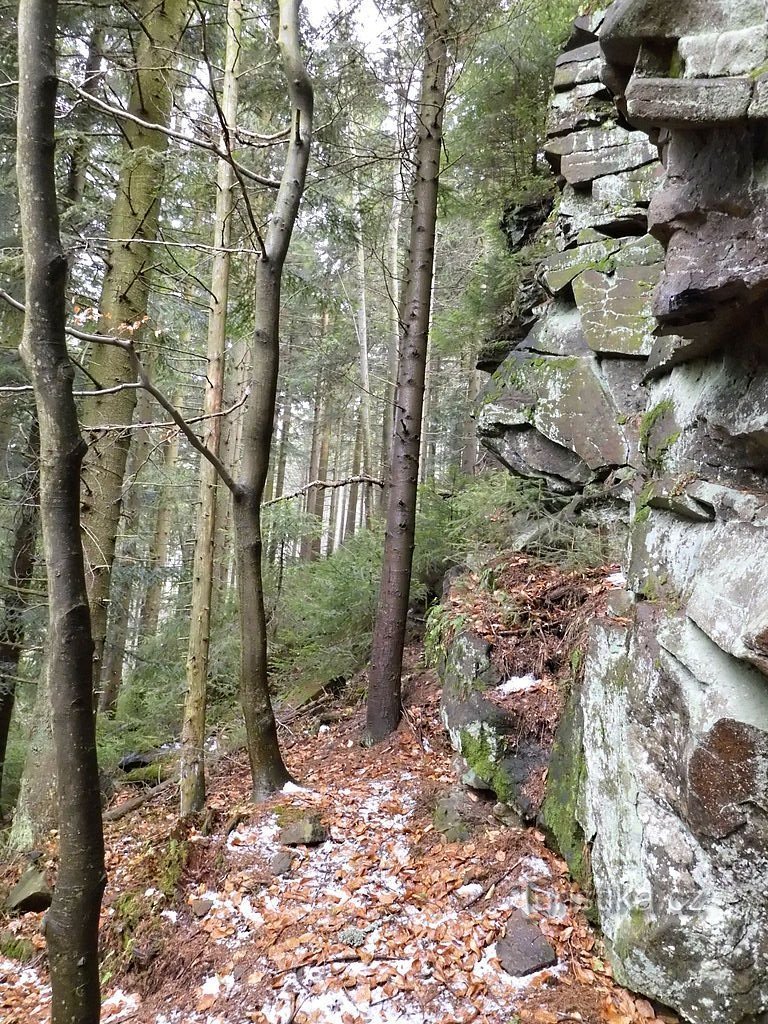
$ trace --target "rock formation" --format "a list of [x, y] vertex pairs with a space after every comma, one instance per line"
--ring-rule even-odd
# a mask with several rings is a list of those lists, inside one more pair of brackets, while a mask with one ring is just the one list
[[[534, 326], [498, 366], [486, 390], [477, 422], [483, 442], [513, 472], [543, 480], [556, 494], [588, 497], [621, 510], [627, 527], [626, 585], [619, 616], [595, 623], [581, 691], [572, 696], [559, 757], [549, 775], [560, 782], [543, 814], [557, 820], [553, 801], [575, 814], [590, 856], [599, 915], [617, 973], [627, 985], [676, 1008], [692, 1024], [742, 1024], [768, 1021], [768, 40], [765, 0], [617, 0], [606, 13], [579, 19], [570, 47], [558, 61], [545, 153], [559, 176], [560, 198], [548, 226], [554, 249], [538, 269], [546, 294]], [[563, 792], [562, 781], [571, 778], [579, 791]]]

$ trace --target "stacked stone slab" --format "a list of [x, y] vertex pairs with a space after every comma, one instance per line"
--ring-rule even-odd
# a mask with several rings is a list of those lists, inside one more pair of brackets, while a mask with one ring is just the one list
[[628, 504], [627, 592], [620, 596], [620, 615], [595, 624], [582, 690], [574, 695], [559, 758], [549, 772], [560, 784], [545, 810], [554, 824], [565, 805], [577, 817], [590, 858], [600, 918], [618, 976], [630, 986], [675, 1008], [692, 1024], [757, 1024], [768, 1021], [768, 102], [768, 47], [765, 0], [617, 0], [606, 13], [581, 22], [576, 43], [559, 61], [546, 148], [561, 177], [562, 193], [556, 219], [557, 248], [540, 269], [551, 297], [532, 333], [502, 362], [490, 384], [479, 420], [483, 441], [515, 472], [541, 477], [558, 493], [588, 493], [621, 476]]
[[554, 215], [544, 231], [554, 237], [556, 250], [539, 268], [539, 277], [550, 297], [536, 325], [497, 368], [485, 393], [479, 419], [479, 432], [486, 446], [515, 473], [545, 480], [553, 491], [564, 495], [596, 489], [629, 500], [625, 480], [638, 466], [638, 425], [643, 395], [640, 385], [653, 341], [652, 291], [661, 273], [663, 250], [647, 233], [647, 211], [654, 184], [661, 172], [657, 151], [643, 132], [625, 128], [608, 90], [600, 80], [601, 57], [592, 19], [581, 19], [571, 48], [560, 55], [544, 151], [560, 177], [561, 192]]

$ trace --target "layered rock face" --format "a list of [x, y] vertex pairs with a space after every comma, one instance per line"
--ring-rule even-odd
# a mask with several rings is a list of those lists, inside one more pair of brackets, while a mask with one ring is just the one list
[[616, 0], [606, 14], [580, 20], [570, 47], [558, 63], [546, 151], [560, 176], [561, 200], [550, 226], [556, 247], [539, 271], [548, 293], [535, 326], [498, 367], [488, 387], [478, 422], [483, 441], [512, 471], [545, 480], [554, 492], [623, 503], [628, 530], [627, 590], [616, 616], [595, 624], [582, 691], [572, 699], [574, 721], [566, 722], [573, 757], [583, 761], [578, 794], [570, 794], [588, 846], [601, 921], [618, 975], [630, 986], [675, 1007], [692, 1024], [768, 1022], [768, 41], [765, 0]]

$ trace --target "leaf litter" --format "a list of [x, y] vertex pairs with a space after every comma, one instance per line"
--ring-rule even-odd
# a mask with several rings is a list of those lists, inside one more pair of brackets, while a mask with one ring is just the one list
[[[179, 827], [171, 794], [107, 828], [108, 889], [101, 920], [106, 957], [114, 972], [105, 984], [103, 1024], [468, 1024], [506, 1024], [516, 1016], [521, 1024], [631, 1024], [677, 1020], [615, 984], [599, 938], [585, 916], [588, 902], [535, 828], [502, 827], [479, 795], [476, 827], [468, 842], [444, 843], [432, 824], [435, 795], [457, 788], [451, 753], [439, 720], [439, 684], [433, 672], [422, 667], [419, 645], [406, 652], [406, 720], [390, 742], [368, 751], [359, 744], [364, 718], [361, 707], [344, 708], [326, 729], [295, 717], [283, 741], [290, 770], [301, 785], [290, 784], [263, 806], [248, 806], [248, 763], [242, 754], [219, 760], [209, 781], [209, 828]], [[29, 966], [0, 959], [0, 1017], [16, 1024], [40, 1024], [51, 1012], [39, 915], [28, 914], [10, 923], [40, 951]], [[521, 910], [535, 922], [558, 955], [556, 966], [516, 978], [502, 970], [497, 947], [511, 913]], [[598, 578], [561, 574], [560, 591], [550, 566], [542, 578], [520, 560], [505, 569], [518, 599], [528, 587], [541, 603], [540, 618], [551, 623], [552, 592], [569, 610], [575, 589], [598, 595], [611, 585]], [[280, 817], [306, 811], [319, 813], [329, 832], [325, 843], [292, 848], [288, 871], [277, 875], [270, 866], [280, 852]], [[188, 855], [174, 891], [162, 892], [157, 877], [162, 851], [182, 843]], [[506, 655], [506, 674], [519, 674], [502, 699], [519, 699], [539, 683], [546, 660], [526, 668]], [[126, 893], [138, 894], [141, 918], [133, 936], [131, 957], [109, 957], [119, 948]], [[561, 646], [562, 634], [550, 637], [549, 648]], [[477, 618], [488, 625], [493, 619], [486, 609]]]

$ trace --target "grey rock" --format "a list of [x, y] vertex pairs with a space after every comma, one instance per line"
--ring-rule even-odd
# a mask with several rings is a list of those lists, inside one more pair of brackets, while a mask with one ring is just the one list
[[512, 976], [524, 977], [548, 967], [554, 966], [557, 962], [557, 955], [536, 924], [519, 910], [514, 909], [508, 918], [504, 935], [497, 943], [497, 955], [503, 969]]
[[463, 794], [453, 794], [442, 798], [437, 801], [433, 815], [433, 823], [436, 830], [450, 843], [456, 843], [466, 841], [471, 836], [472, 824], [465, 815], [466, 802]]
[[200, 898], [192, 901], [190, 908], [195, 917], [202, 918], [206, 917], [213, 907], [214, 903], [212, 900], [204, 898]]
[[293, 854], [289, 851], [284, 851], [280, 850], [272, 858], [270, 862], [270, 870], [274, 876], [281, 876], [287, 874], [291, 869], [293, 862]]
[[314, 812], [306, 812], [295, 819], [284, 824], [279, 833], [279, 841], [283, 846], [318, 845], [326, 841], [329, 836], [328, 828], [322, 821], [320, 815]]
[[6, 901], [7, 910], [12, 913], [42, 912], [50, 907], [52, 899], [52, 891], [47, 883], [44, 873], [32, 864], [22, 875], [18, 882], [12, 887]]

